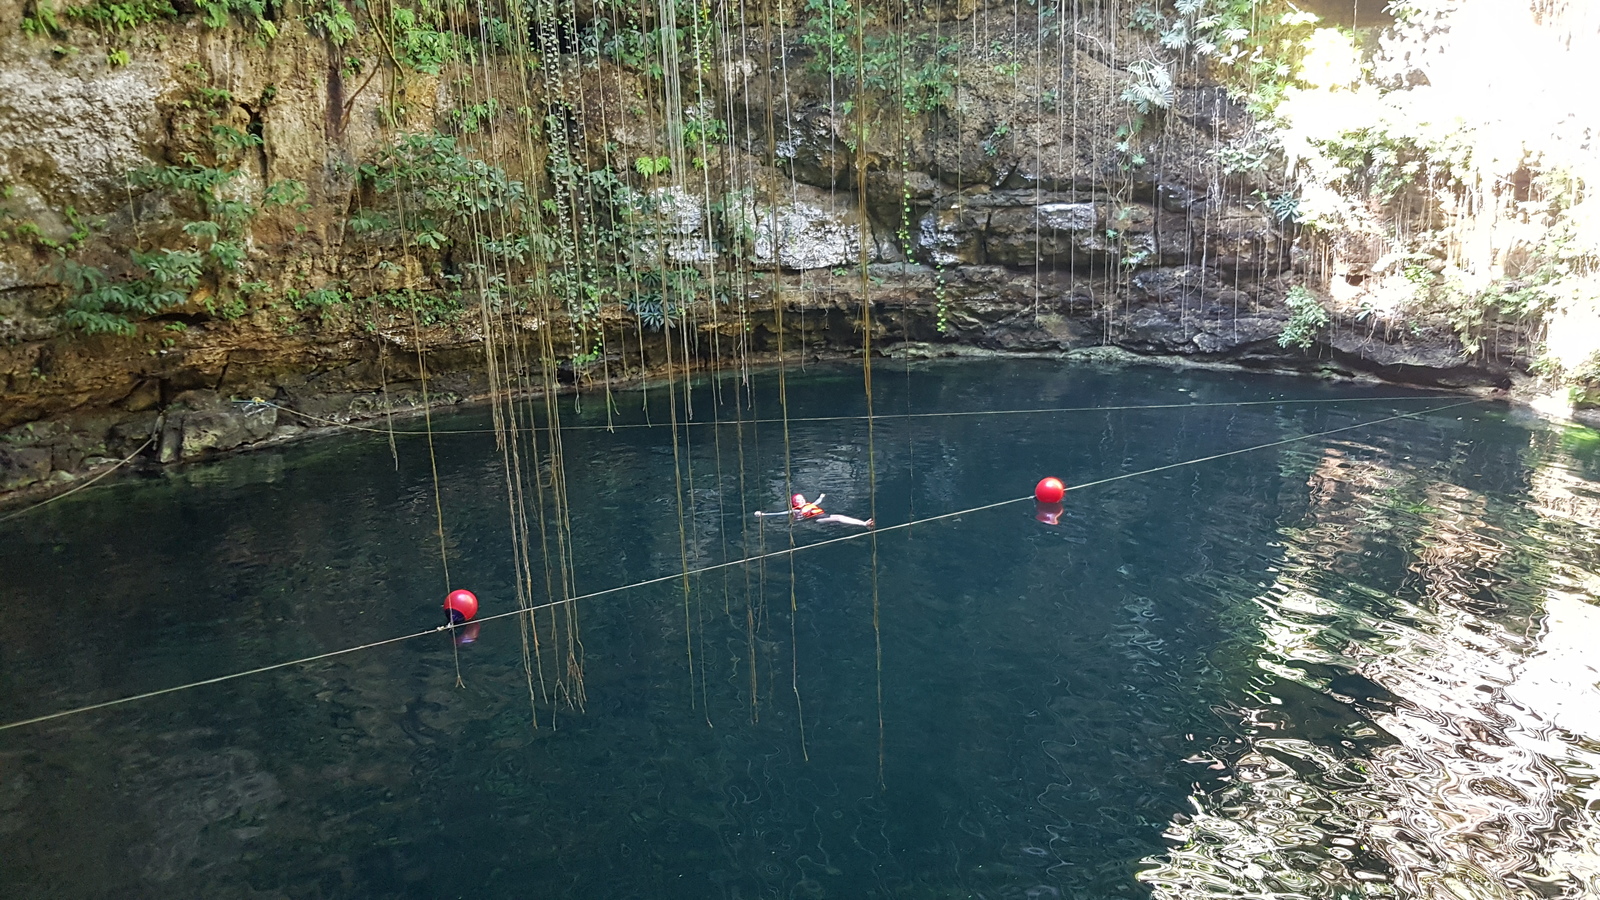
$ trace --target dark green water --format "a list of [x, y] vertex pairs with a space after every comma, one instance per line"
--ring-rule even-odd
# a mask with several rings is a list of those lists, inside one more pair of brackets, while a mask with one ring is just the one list
[[[661, 584], [585, 601], [579, 611], [585, 708], [530, 701], [516, 622], [492, 621], [457, 655], [443, 634], [0, 733], [0, 893], [9, 898], [144, 897], [688, 898], [831, 897], [1581, 896], [1600, 889], [1600, 611], [1590, 603], [1600, 584], [1600, 441], [1592, 431], [1549, 427], [1479, 403], [1069, 493], [1059, 527], [1036, 522], [1031, 501], [879, 535], [876, 572], [881, 627], [874, 633], [871, 542], [857, 539], [742, 568]], [[383, 437], [358, 434], [257, 453], [86, 492], [0, 527], [0, 721], [8, 721], [433, 627], [443, 592], [427, 446], [403, 437], [397, 467]], [[882, 526], [1022, 496], [1046, 473], [1077, 483], [1456, 402], [1448, 396], [1378, 403], [1403, 391], [1236, 374], [1032, 363], [882, 364], [875, 370], [878, 413], [1346, 398], [1356, 402], [883, 420], [876, 429], [877, 515]], [[783, 432], [771, 424], [745, 428], [742, 448], [733, 427], [686, 430], [683, 551], [669, 430], [569, 431], [565, 441], [579, 592], [653, 577], [788, 544], [787, 530], [747, 516], [785, 502]], [[452, 584], [477, 591], [488, 615], [515, 607], [502, 457], [487, 433], [437, 439]], [[866, 517], [870, 498], [864, 423], [793, 422], [788, 447], [794, 490], [828, 493], [828, 511]], [[789, 379], [791, 417], [862, 413], [860, 370], [822, 368]], [[755, 414], [779, 414], [771, 374], [756, 378]], [[617, 421], [643, 422], [640, 394], [619, 394]], [[486, 413], [436, 418], [439, 429], [481, 429]], [[799, 544], [852, 531], [812, 524], [795, 529]], [[696, 418], [709, 420], [716, 400], [703, 385], [694, 396]], [[604, 422], [594, 400], [565, 423]], [[652, 421], [665, 422], [665, 396], [654, 392]]]

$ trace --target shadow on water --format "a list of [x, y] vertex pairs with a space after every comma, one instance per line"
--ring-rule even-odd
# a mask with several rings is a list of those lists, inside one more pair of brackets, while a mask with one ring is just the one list
[[[751, 565], [610, 595], [580, 605], [586, 708], [531, 699], [516, 623], [490, 621], [458, 657], [441, 635], [0, 734], [0, 876], [10, 897], [650, 897], [1563, 896], [1598, 889], [1592, 797], [1600, 723], [1594, 658], [1599, 451], [1592, 431], [1550, 429], [1477, 404], [1070, 493], [1059, 527], [1042, 526], [1022, 504], [879, 534], [876, 575], [882, 627], [874, 634], [871, 543], [852, 541]], [[403, 438], [397, 467], [383, 438], [368, 434], [253, 454], [78, 496], [0, 529], [4, 622], [0, 632], [0, 718], [5, 721], [432, 627], [443, 591], [426, 445]], [[684, 429], [679, 442], [687, 508], [678, 512], [670, 430], [574, 431], [565, 436], [577, 584], [585, 592], [637, 581], [788, 545], [788, 530], [747, 514], [781, 508], [789, 489], [828, 493], [828, 511], [866, 517], [870, 503], [862, 421], [790, 422], [788, 485], [780, 424]], [[877, 517], [886, 525], [1020, 496], [1043, 473], [1079, 482], [1453, 402], [1433, 399], [884, 421], [875, 428]], [[1109, 371], [1042, 363], [878, 364], [878, 413], [1396, 395], [1360, 386], [1139, 367]], [[491, 614], [515, 607], [503, 464], [491, 434], [440, 435], [440, 485], [454, 586], [472, 587]], [[864, 413], [859, 370], [824, 367], [789, 379], [791, 417]], [[665, 395], [619, 394], [616, 420], [666, 422]], [[732, 382], [695, 394], [697, 419], [734, 417]], [[779, 416], [774, 383], [759, 376], [740, 416]], [[438, 417], [441, 430], [486, 427], [485, 413]], [[605, 411], [591, 401], [565, 423], [605, 423]], [[812, 524], [794, 531], [800, 544], [840, 534]]]

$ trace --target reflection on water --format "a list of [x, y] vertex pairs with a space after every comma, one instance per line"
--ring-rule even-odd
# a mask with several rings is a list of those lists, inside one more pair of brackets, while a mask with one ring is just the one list
[[[1550, 897], [1600, 894], [1597, 665], [1600, 441], [1584, 429], [1550, 429], [1481, 404], [1072, 492], [1052, 525], [1027, 503], [879, 535], [876, 561], [866, 540], [609, 595], [580, 606], [584, 708], [531, 686], [515, 621], [487, 622], [469, 645], [437, 636], [0, 734], [0, 881], [9, 897], [1135, 897]], [[429, 462], [423, 445], [358, 436], [257, 453], [81, 494], [0, 529], [0, 721], [429, 628], [443, 596]], [[788, 545], [789, 532], [748, 513], [779, 508], [791, 490], [828, 493], [827, 510], [865, 517], [869, 502], [863, 424], [834, 421], [687, 429], [675, 451], [668, 429], [569, 432], [565, 439], [576, 591], [608, 588]], [[876, 430], [878, 519], [886, 525], [1024, 495], [1046, 473], [1076, 483], [1453, 402], [1418, 400], [883, 421]], [[878, 412], [1393, 396], [1355, 385], [1142, 368], [1102, 371], [1046, 363], [883, 364], [876, 379]], [[488, 433], [440, 437], [440, 481], [452, 578], [495, 614], [515, 605], [503, 459]], [[822, 368], [788, 380], [792, 417], [863, 413], [859, 370]], [[665, 396], [621, 395], [619, 422], [665, 421]], [[742, 414], [777, 415], [774, 382], [761, 376]], [[731, 381], [719, 406], [701, 385], [696, 415], [733, 416]], [[534, 654], [554, 655], [556, 621], [538, 618]], [[486, 413], [438, 417], [440, 429], [483, 428]], [[841, 534], [815, 525], [795, 530], [799, 544]], [[604, 423], [592, 403], [570, 422]]]
[[1270, 588], [1255, 598], [1261, 612], [1253, 654], [1260, 671], [1229, 711], [1248, 724], [1240, 739], [1194, 759], [1224, 774], [1191, 796], [1192, 809], [1173, 817], [1167, 834], [1178, 846], [1149, 858], [1139, 877], [1163, 897], [1225, 896], [1579, 897], [1600, 895], [1600, 815], [1594, 807], [1600, 762], [1600, 609], [1596, 605], [1599, 497], [1581, 462], [1559, 451], [1560, 435], [1535, 431], [1524, 452], [1526, 490], [1510, 494], [1482, 490], [1480, 464], [1440, 473], [1400, 470], [1373, 447], [1324, 450], [1307, 478], [1308, 502], [1286, 512], [1282, 563]]

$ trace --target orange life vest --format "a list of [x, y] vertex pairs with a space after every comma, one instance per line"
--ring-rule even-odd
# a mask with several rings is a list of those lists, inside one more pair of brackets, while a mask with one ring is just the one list
[[806, 519], [817, 517], [823, 515], [825, 511], [816, 503], [812, 502], [808, 502], [794, 509], [799, 518]]

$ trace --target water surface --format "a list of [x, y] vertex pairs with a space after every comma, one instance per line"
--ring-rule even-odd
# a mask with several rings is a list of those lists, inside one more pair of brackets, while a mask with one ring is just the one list
[[[441, 634], [0, 733], [0, 881], [7, 897], [808, 897], [1579, 896], [1599, 889], [1600, 672], [1596, 672], [1600, 439], [1475, 403], [1070, 492], [1058, 526], [1040, 524], [1030, 501], [878, 534], [773, 559], [609, 594], [541, 618], [532, 678], [516, 619], [490, 621], [463, 647]], [[788, 421], [672, 428], [665, 391], [617, 393], [611, 422], [663, 426], [563, 433], [575, 592], [595, 591], [789, 546], [789, 529], [748, 515], [781, 508], [789, 491], [826, 492], [829, 511], [896, 524], [1022, 496], [1046, 473], [1079, 483], [1460, 402], [1460, 398], [1236, 373], [1020, 362], [877, 364], [878, 414], [1089, 406], [1097, 411], [881, 419], [869, 467], [864, 420], [799, 421], [866, 411], [859, 368], [790, 369]], [[429, 452], [421, 437], [353, 434], [239, 456], [84, 492], [0, 527], [0, 722], [433, 628], [444, 590]], [[435, 417], [437, 463], [451, 586], [475, 589], [488, 616], [516, 607], [504, 459], [482, 410]], [[690, 399], [695, 421], [780, 417], [776, 378], [697, 384]], [[563, 424], [605, 424], [605, 404], [590, 396]], [[793, 530], [798, 545], [852, 532], [813, 524]]]

